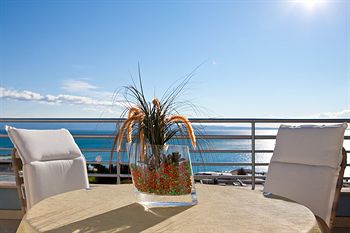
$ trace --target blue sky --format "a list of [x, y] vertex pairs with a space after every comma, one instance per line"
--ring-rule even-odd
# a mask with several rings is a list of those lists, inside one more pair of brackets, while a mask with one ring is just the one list
[[0, 5], [0, 117], [119, 117], [121, 108], [111, 104], [113, 91], [131, 83], [130, 74], [137, 75], [137, 64], [140, 63], [145, 88], [149, 98], [160, 96], [169, 85], [189, 73], [199, 64], [203, 63], [192, 80], [186, 97], [205, 110], [201, 115], [188, 115], [205, 117], [350, 117], [350, 2], [345, 0], [248, 1], [76, 1], [11, 1], [1, 0]]

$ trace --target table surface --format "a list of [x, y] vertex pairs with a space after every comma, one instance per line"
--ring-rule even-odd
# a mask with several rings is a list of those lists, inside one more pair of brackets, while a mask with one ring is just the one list
[[38, 203], [24, 216], [18, 229], [17, 233], [48, 232], [62, 233], [72, 232], [76, 233], [89, 232], [103, 232], [107, 233], [118, 232], [238, 232], [242, 233], [269, 232], [316, 232], [320, 232], [315, 217], [309, 209], [299, 204], [276, 198], [267, 198], [263, 196], [261, 191], [255, 191], [235, 187], [206, 185], [196, 185], [199, 204], [189, 207], [156, 208], [146, 210], [136, 202], [131, 185], [106, 185], [94, 187], [90, 190], [78, 190], [51, 197]]

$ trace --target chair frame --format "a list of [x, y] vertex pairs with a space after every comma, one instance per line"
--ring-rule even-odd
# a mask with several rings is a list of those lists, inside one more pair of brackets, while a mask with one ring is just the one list
[[340, 169], [335, 192], [331, 213], [330, 225], [328, 227], [327, 224], [319, 216], [315, 216], [321, 229], [323, 233], [330, 233], [334, 225], [335, 220], [336, 216], [336, 212], [338, 205], [340, 195], [343, 184], [343, 178], [345, 170], [347, 163], [347, 153], [344, 147], [342, 149], [342, 161], [340, 165]]
[[12, 151], [11, 157], [12, 159], [12, 168], [15, 174], [15, 178], [17, 190], [18, 195], [21, 209], [24, 215], [27, 211], [27, 208], [25, 192], [23, 174], [23, 164], [21, 159], [18, 154], [16, 149], [14, 148]]

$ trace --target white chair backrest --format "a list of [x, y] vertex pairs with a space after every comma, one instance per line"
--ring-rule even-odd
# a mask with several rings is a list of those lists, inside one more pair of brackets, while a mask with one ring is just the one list
[[6, 130], [23, 163], [23, 171], [25, 191], [26, 200], [28, 209], [38, 202], [45, 198], [61, 193], [78, 189], [89, 188], [89, 184], [88, 179], [85, 159], [69, 131], [65, 129], [53, 130], [37, 130], [17, 129], [6, 125]]
[[329, 227], [338, 177], [342, 160], [342, 149], [345, 131], [347, 127], [347, 123], [334, 125], [322, 126], [313, 125], [293, 126], [282, 125], [277, 133], [275, 149], [270, 163], [263, 191], [281, 196], [297, 202], [306, 206], [316, 215], [322, 219]]

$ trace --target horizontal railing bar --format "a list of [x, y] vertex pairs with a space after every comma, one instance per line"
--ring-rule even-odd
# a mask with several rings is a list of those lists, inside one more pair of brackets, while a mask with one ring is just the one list
[[14, 172], [0, 172], [0, 175], [14, 175]]
[[[250, 166], [253, 164], [251, 163], [227, 162], [216, 162], [218, 163], [212, 162], [208, 163], [206, 162], [202, 163], [192, 162], [191, 164], [194, 166]], [[86, 163], [91, 164], [109, 164], [111, 163], [107, 161], [99, 162], [89, 162], [89, 161]], [[267, 166], [271, 163], [255, 163], [257, 167], [258, 166]], [[126, 162], [119, 162], [119, 164], [122, 165], [127, 165], [130, 163]], [[118, 162], [113, 162], [110, 164], [117, 164]], [[346, 164], [346, 166], [350, 166], [350, 164]]]
[[[216, 149], [213, 149], [209, 150], [190, 150], [190, 152], [195, 153], [251, 153], [251, 150], [226, 150]], [[101, 148], [102, 149], [88, 148], [84, 148], [80, 150], [83, 152], [111, 152], [111, 149]], [[0, 152], [2, 150], [6, 151], [14, 149], [12, 148], [0, 148]], [[126, 150], [125, 149], [121, 149], [120, 152], [126, 152]], [[263, 151], [260, 153], [269, 153], [264, 151]], [[114, 153], [116, 153], [115, 151]]]
[[[249, 150], [215, 150], [216, 149], [212, 150], [201, 151], [195, 150], [191, 150], [192, 153], [236, 153], [250, 153], [253, 151]], [[82, 149], [82, 152], [110, 152], [110, 149]], [[275, 151], [271, 150], [256, 150], [255, 153], [272, 153]], [[0, 151], [8, 151], [12, 150], [12, 148], [0, 148]], [[350, 149], [345, 152], [350, 153]], [[125, 150], [121, 150], [121, 152], [126, 152]], [[8, 154], [7, 156], [9, 156]]]
[[[251, 139], [251, 136], [249, 135], [196, 135], [196, 138], [199, 139], [232, 139], [247, 140]], [[81, 135], [73, 134], [73, 137], [76, 138], [84, 138], [109, 139], [114, 139], [115, 137], [115, 135], [92, 135], [94, 134], [86, 135]], [[184, 136], [177, 135], [173, 137], [177, 139], [189, 139], [189, 136], [183, 135]]]
[[[112, 164], [113, 165], [118, 164], [118, 162], [116, 161], [108, 162], [110, 161], [98, 161], [100, 162], [94, 161], [86, 161], [87, 164], [93, 164], [91, 165], [98, 164]], [[119, 163], [120, 164], [120, 161]]]
[[[196, 135], [196, 138], [199, 139], [239, 139], [243, 140], [246, 139], [246, 140], [251, 139], [251, 136], [249, 135]], [[114, 139], [115, 137], [115, 135], [108, 135], [88, 134], [73, 134], [72, 136], [75, 138], [86, 138], [91, 139], [89, 138], [96, 139]], [[190, 137], [185, 135], [182, 136], [178, 135], [173, 138], [182, 139], [187, 139]], [[0, 138], [8, 138], [8, 135], [6, 134], [0, 134]]]
[[[195, 173], [194, 178], [197, 179], [213, 179], [217, 178], [222, 179], [229, 179], [242, 178], [246, 178], [250, 179], [253, 177], [250, 175], [196, 175]], [[91, 177], [113, 177], [117, 178], [118, 176], [118, 174], [100, 173], [88, 173], [88, 176]], [[131, 175], [129, 174], [120, 174], [119, 177], [124, 178], [131, 178]], [[0, 175], [14, 175], [14, 173], [12, 172], [0, 172]], [[266, 175], [255, 175], [255, 178], [259, 178], [264, 179], [266, 178]], [[349, 180], [350, 178], [350, 177], [343, 177], [344, 180]], [[258, 174], [265, 174], [263, 173], [259, 173], [258, 171]]]
[[[228, 162], [212, 162], [208, 163], [204, 162], [205, 163], [199, 163], [195, 162], [191, 164], [194, 166], [252, 166], [252, 163]], [[93, 165], [102, 164], [108, 165], [109, 164], [115, 165], [119, 163], [117, 162], [112, 162], [104, 161], [98, 162], [92, 161], [88, 161], [85, 163]], [[270, 164], [268, 163], [255, 163], [256, 166], [267, 166]], [[0, 161], [0, 164], [10, 164], [13, 162], [9, 161]], [[120, 165], [127, 165], [130, 163], [126, 162], [119, 162]], [[348, 166], [350, 166], [350, 164], [345, 165]], [[0, 172], [1, 175], [3, 173], [1, 172]]]
[[[245, 162], [247, 163], [231, 162], [204, 162], [202, 163], [192, 162], [192, 165], [195, 166], [251, 166], [252, 164], [253, 163]], [[114, 165], [119, 163], [116, 161], [111, 161], [113, 162], [107, 161], [98, 161], [100, 162], [94, 161], [86, 161], [87, 164], [95, 165], [96, 164], [110, 164]], [[0, 164], [11, 164], [12, 162], [12, 160], [0, 160]], [[270, 164], [268, 163], [255, 163], [257, 167], [258, 166], [267, 166]], [[120, 165], [127, 165], [130, 163], [126, 162], [119, 162]], [[350, 164], [346, 164], [346, 166], [350, 166]]]
[[74, 134], [72, 135], [74, 138], [81, 139], [79, 138], [85, 139], [83, 138], [92, 139], [114, 139], [115, 137], [115, 135], [102, 135], [86, 134]]
[[[194, 175], [194, 178], [197, 179], [213, 179], [217, 178], [224, 179], [230, 179], [241, 178], [250, 179], [253, 177], [250, 175]], [[260, 178], [265, 179], [266, 177], [267, 176], [260, 175], [256, 175], [255, 178]]]
[[[88, 176], [91, 177], [113, 177], [117, 178], [118, 176], [118, 174], [114, 174], [100, 173], [102, 174], [96, 173], [88, 173]], [[131, 175], [129, 174], [120, 174], [120, 177], [125, 178], [131, 178]]]
[[[191, 148], [190, 152], [193, 153], [251, 153], [251, 150], [231, 150], [229, 149], [225, 150], [221, 149], [203, 150], [192, 150]], [[81, 149], [82, 152], [111, 152], [111, 149], [90, 149], [86, 148], [88, 149]], [[120, 152], [126, 152], [126, 150], [125, 149], [121, 149]]]
[[[192, 165], [195, 166], [250, 166], [253, 164], [248, 162], [247, 163], [231, 162], [206, 162], [202, 163], [192, 162]], [[110, 164], [114, 165], [119, 163], [116, 161], [108, 162], [110, 161], [99, 161], [101, 162], [93, 161], [88, 161], [85, 163], [93, 165], [98, 164]], [[12, 160], [0, 160], [0, 164], [11, 164], [12, 162]], [[257, 167], [258, 166], [267, 166], [270, 164], [268, 163], [255, 163]], [[120, 165], [127, 165], [130, 163], [126, 162], [119, 162]], [[346, 164], [346, 166], [350, 166], [350, 164]]]
[[263, 140], [272, 139], [276, 139], [276, 135], [256, 135], [255, 138], [257, 140]]
[[[272, 139], [276, 139], [276, 135], [256, 135], [255, 138], [257, 140], [261, 140]], [[345, 141], [346, 140], [349, 140], [350, 138], [350, 136], [344, 136]]]
[[[205, 162], [201, 163], [193, 162], [191, 164], [194, 166], [252, 166], [252, 163], [236, 162]], [[269, 165], [269, 163], [255, 163], [256, 166], [265, 166]]]
[[[252, 150], [243, 150], [239, 149], [235, 150], [226, 149], [228, 150], [217, 149], [214, 149], [210, 150], [190, 150], [191, 153], [235, 153], [233, 154], [242, 153], [252, 153]], [[101, 148], [102, 149], [88, 148], [84, 148], [86, 149], [81, 149], [82, 152], [111, 152], [111, 149]], [[273, 153], [273, 150], [256, 150], [255, 153]], [[14, 148], [0, 148], [0, 151], [10, 151]], [[120, 152], [126, 152], [126, 150], [125, 149], [121, 149]], [[350, 153], [350, 149], [345, 152]]]
[[255, 150], [255, 153], [272, 153], [275, 151], [273, 150]]
[[[203, 174], [197, 175], [199, 174], [193, 176], [198, 179], [205, 179], [220, 178], [227, 179], [236, 178], [240, 177], [238, 178], [252, 178], [252, 176], [250, 175], [213, 175], [207, 174], [209, 175], [205, 174], [201, 175]], [[203, 173], [205, 173], [204, 171]]]
[[32, 123], [36, 122], [41, 123], [53, 123], [51, 122], [58, 123], [114, 123], [121, 122], [125, 120], [124, 118], [0, 118], [0, 122], [7, 122], [17, 123], [15, 122], [23, 123], [25, 122]]
[[[195, 173], [194, 178], [197, 179], [213, 179], [217, 178], [224, 179], [245, 178], [251, 179], [253, 177], [250, 175], [196, 175]], [[118, 176], [118, 174], [101, 173], [102, 174], [96, 173], [88, 173], [88, 176], [91, 177], [113, 177], [117, 178]], [[12, 172], [0, 172], [0, 175], [14, 175], [14, 173]], [[131, 178], [131, 175], [129, 174], [120, 174], [120, 177], [125, 178]], [[259, 178], [264, 179], [266, 178], [266, 175], [256, 175], [255, 178]], [[350, 177], [343, 177], [344, 180], [349, 180], [350, 178]]]
[[[197, 179], [207, 179], [220, 178], [224, 179], [241, 178], [247, 178], [251, 179], [253, 177], [250, 175], [195, 175], [193, 176]], [[88, 176], [91, 177], [118, 177], [118, 175], [116, 174], [110, 174], [88, 173]], [[131, 178], [131, 175], [129, 174], [120, 174], [120, 177]], [[266, 178], [266, 176], [262, 175], [257, 175], [256, 178]]]
[[114, 174], [102, 173], [88, 173], [88, 176], [91, 177], [118, 177], [118, 174]]
[[190, 152], [195, 153], [251, 153], [251, 150], [241, 150], [225, 149], [214, 149], [210, 150], [211, 149], [207, 150], [190, 150]]
[[[251, 139], [251, 136], [249, 135], [196, 135], [196, 138], [199, 139], [234, 139], [247, 140]], [[80, 139], [80, 138], [97, 139], [114, 139], [115, 137], [115, 135], [107, 135], [83, 134], [75, 134], [71, 135], [75, 138]], [[185, 135], [182, 136], [178, 135], [173, 138], [180, 139], [187, 139], [190, 137]], [[6, 134], [0, 134], [0, 138], [8, 138], [8, 135]]]
[[[91, 148], [87, 148], [85, 149], [81, 149], [82, 152], [111, 152], [111, 149], [95, 149], [93, 148], [89, 149]], [[127, 150], [120, 150], [120, 152], [124, 152]]]
[[341, 123], [346, 122], [350, 123], [350, 119], [349, 118], [337, 119], [307, 119], [293, 118], [289, 119], [273, 118], [190, 118], [189, 120], [194, 123], [249, 123], [253, 122], [258, 123]]
[[[190, 152], [193, 153], [249, 153], [253, 152], [250, 150], [246, 150], [238, 149], [237, 150], [231, 149], [225, 149], [227, 150], [220, 149], [202, 150], [192, 150], [191, 148]], [[80, 150], [83, 152], [111, 152], [111, 149], [101, 148], [102, 149], [89, 148], [85, 148]], [[274, 151], [266, 150], [258, 150], [257, 154], [258, 153], [271, 153]], [[0, 151], [8, 151], [12, 150], [12, 148], [0, 148]], [[126, 150], [125, 149], [121, 149], [120, 152], [126, 152]], [[115, 151], [114, 153], [116, 153]]]
[[[315, 119], [293, 118], [288, 119], [276, 118], [189, 118], [190, 121], [194, 123], [249, 123], [253, 122], [258, 123], [339, 123], [346, 122], [350, 123], [350, 118], [334, 119]], [[121, 122], [125, 120], [124, 118], [0, 118], [0, 122], [57, 122], [59, 123], [64, 122], [85, 123], [87, 122], [106, 123], [110, 122], [111, 123]]]
[[7, 150], [5, 151], [12, 150], [14, 149], [12, 148], [4, 147], [0, 147], [0, 151], [3, 150]]
[[[233, 162], [205, 162], [201, 163], [195, 162], [190, 163], [194, 166], [250, 166], [253, 164], [248, 162], [247, 163]], [[95, 162], [97, 161], [88, 161], [85, 163], [94, 165], [95, 164], [110, 164], [114, 165], [119, 163], [115, 161], [110, 162], [108, 161]], [[267, 166], [270, 164], [268, 163], [255, 163], [257, 167], [258, 166]], [[127, 162], [119, 162], [120, 165], [129, 165], [129, 163]], [[350, 166], [350, 164], [346, 164], [346, 166]]]
[[12, 162], [12, 160], [8, 159], [4, 159], [6, 160], [0, 160], [0, 164], [11, 164]]
[[[252, 163], [228, 162], [220, 162], [214, 163], [216, 162], [205, 163], [207, 162], [201, 163], [197, 163], [195, 162], [191, 164], [194, 166], [251, 166], [252, 164]], [[96, 162], [94, 161], [90, 162], [88, 161], [85, 163], [93, 165], [102, 164], [110, 165], [109, 164], [115, 165], [119, 163], [117, 162], [111, 162], [111, 163], [107, 161]], [[256, 163], [256, 166], [267, 166], [270, 164], [268, 163]], [[119, 162], [120, 165], [129, 165], [129, 163], [127, 162]]]
[[[114, 135], [106, 135], [90, 134], [73, 134], [71, 135], [75, 138], [90, 138], [97, 139], [101, 138], [102, 139], [106, 139], [110, 138], [112, 139], [116, 136]], [[0, 134], [0, 138], [8, 138], [8, 135], [6, 134]]]
[[[245, 140], [249, 140], [252, 138], [251, 135], [196, 135], [197, 140], [198, 139], [228, 139]], [[116, 135], [106, 135], [82, 134], [73, 134], [73, 137], [77, 139], [86, 139], [84, 138], [91, 139], [114, 139]], [[256, 135], [255, 138], [257, 140], [276, 139], [276, 135]], [[173, 138], [180, 139], [187, 139], [190, 137], [188, 136], [182, 136], [178, 135], [180, 136], [176, 136]], [[8, 138], [8, 134], [0, 134], [0, 138]], [[349, 140], [350, 136], [345, 135], [344, 138], [345, 140]]]

